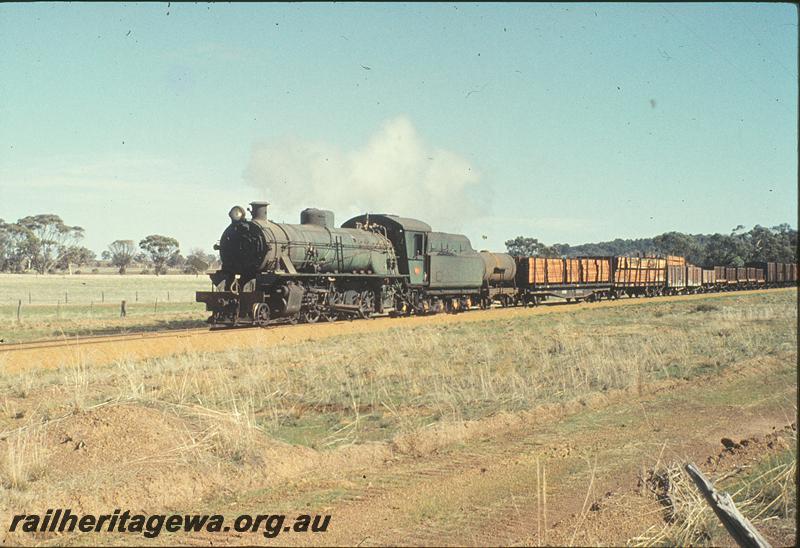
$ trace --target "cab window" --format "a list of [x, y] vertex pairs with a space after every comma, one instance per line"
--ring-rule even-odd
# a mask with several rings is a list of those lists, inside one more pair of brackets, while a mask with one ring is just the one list
[[423, 234], [414, 234], [414, 257], [418, 257], [423, 255]]

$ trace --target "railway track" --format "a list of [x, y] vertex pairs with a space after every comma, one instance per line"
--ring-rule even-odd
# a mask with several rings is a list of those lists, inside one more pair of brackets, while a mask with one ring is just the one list
[[661, 297], [652, 299], [634, 298], [588, 303], [553, 303], [532, 308], [516, 307], [495, 307], [477, 314], [442, 314], [396, 318], [381, 315], [370, 321], [344, 321], [307, 324], [281, 324], [265, 328], [248, 326], [235, 328], [202, 328], [103, 335], [92, 335], [0, 345], [0, 373], [39, 368], [50, 368], [74, 365], [99, 365], [125, 359], [141, 359], [195, 351], [220, 351], [232, 348], [244, 348], [305, 341], [350, 333], [373, 332], [394, 327], [418, 325], [429, 323], [447, 323], [465, 321], [475, 321], [532, 314], [548, 314], [587, 308], [601, 308], [685, 300], [691, 300], [769, 292], [774, 289], [761, 289], [724, 293], [714, 293]]
[[168, 337], [188, 336], [193, 334], [210, 332], [210, 328], [196, 328], [192, 329], [170, 330], [129, 333], [121, 333], [98, 335], [79, 335], [54, 339], [48, 339], [28, 342], [8, 343], [0, 346], [0, 353], [46, 348], [61, 347], [74, 345], [110, 343], [133, 340], [141, 340]]

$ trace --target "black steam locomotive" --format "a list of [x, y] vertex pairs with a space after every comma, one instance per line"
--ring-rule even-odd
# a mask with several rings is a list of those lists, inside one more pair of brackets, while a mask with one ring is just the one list
[[212, 276], [213, 291], [197, 292], [196, 301], [205, 303], [211, 313], [210, 324], [239, 325], [328, 321], [347, 316], [365, 318], [377, 313], [401, 315], [460, 310], [476, 305], [486, 306], [490, 299], [487, 289], [490, 282], [513, 281], [516, 269], [514, 260], [510, 255], [475, 251], [466, 236], [432, 231], [430, 226], [420, 221], [386, 214], [370, 214], [354, 217], [336, 229], [332, 212], [315, 209], [302, 210], [300, 224], [274, 223], [267, 218], [267, 202], [252, 202], [248, 221], [244, 208], [235, 205], [229, 213], [231, 223], [222, 235], [218, 247], [222, 265]]

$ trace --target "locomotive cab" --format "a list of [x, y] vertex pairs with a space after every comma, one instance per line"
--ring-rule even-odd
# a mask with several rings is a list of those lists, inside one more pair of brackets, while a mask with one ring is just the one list
[[351, 228], [380, 229], [392, 243], [398, 260], [398, 271], [403, 275], [407, 276], [411, 286], [423, 286], [428, 280], [426, 265], [426, 255], [428, 236], [431, 231], [431, 227], [422, 221], [385, 214], [365, 214], [353, 218], [343, 223], [342, 228]]

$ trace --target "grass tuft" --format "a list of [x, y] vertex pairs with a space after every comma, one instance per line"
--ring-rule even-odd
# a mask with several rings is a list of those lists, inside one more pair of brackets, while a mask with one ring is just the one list
[[45, 471], [45, 460], [46, 454], [43, 429], [30, 427], [21, 429], [9, 435], [6, 441], [6, 453], [0, 461], [0, 482], [6, 489], [25, 490], [31, 482], [41, 478]]

